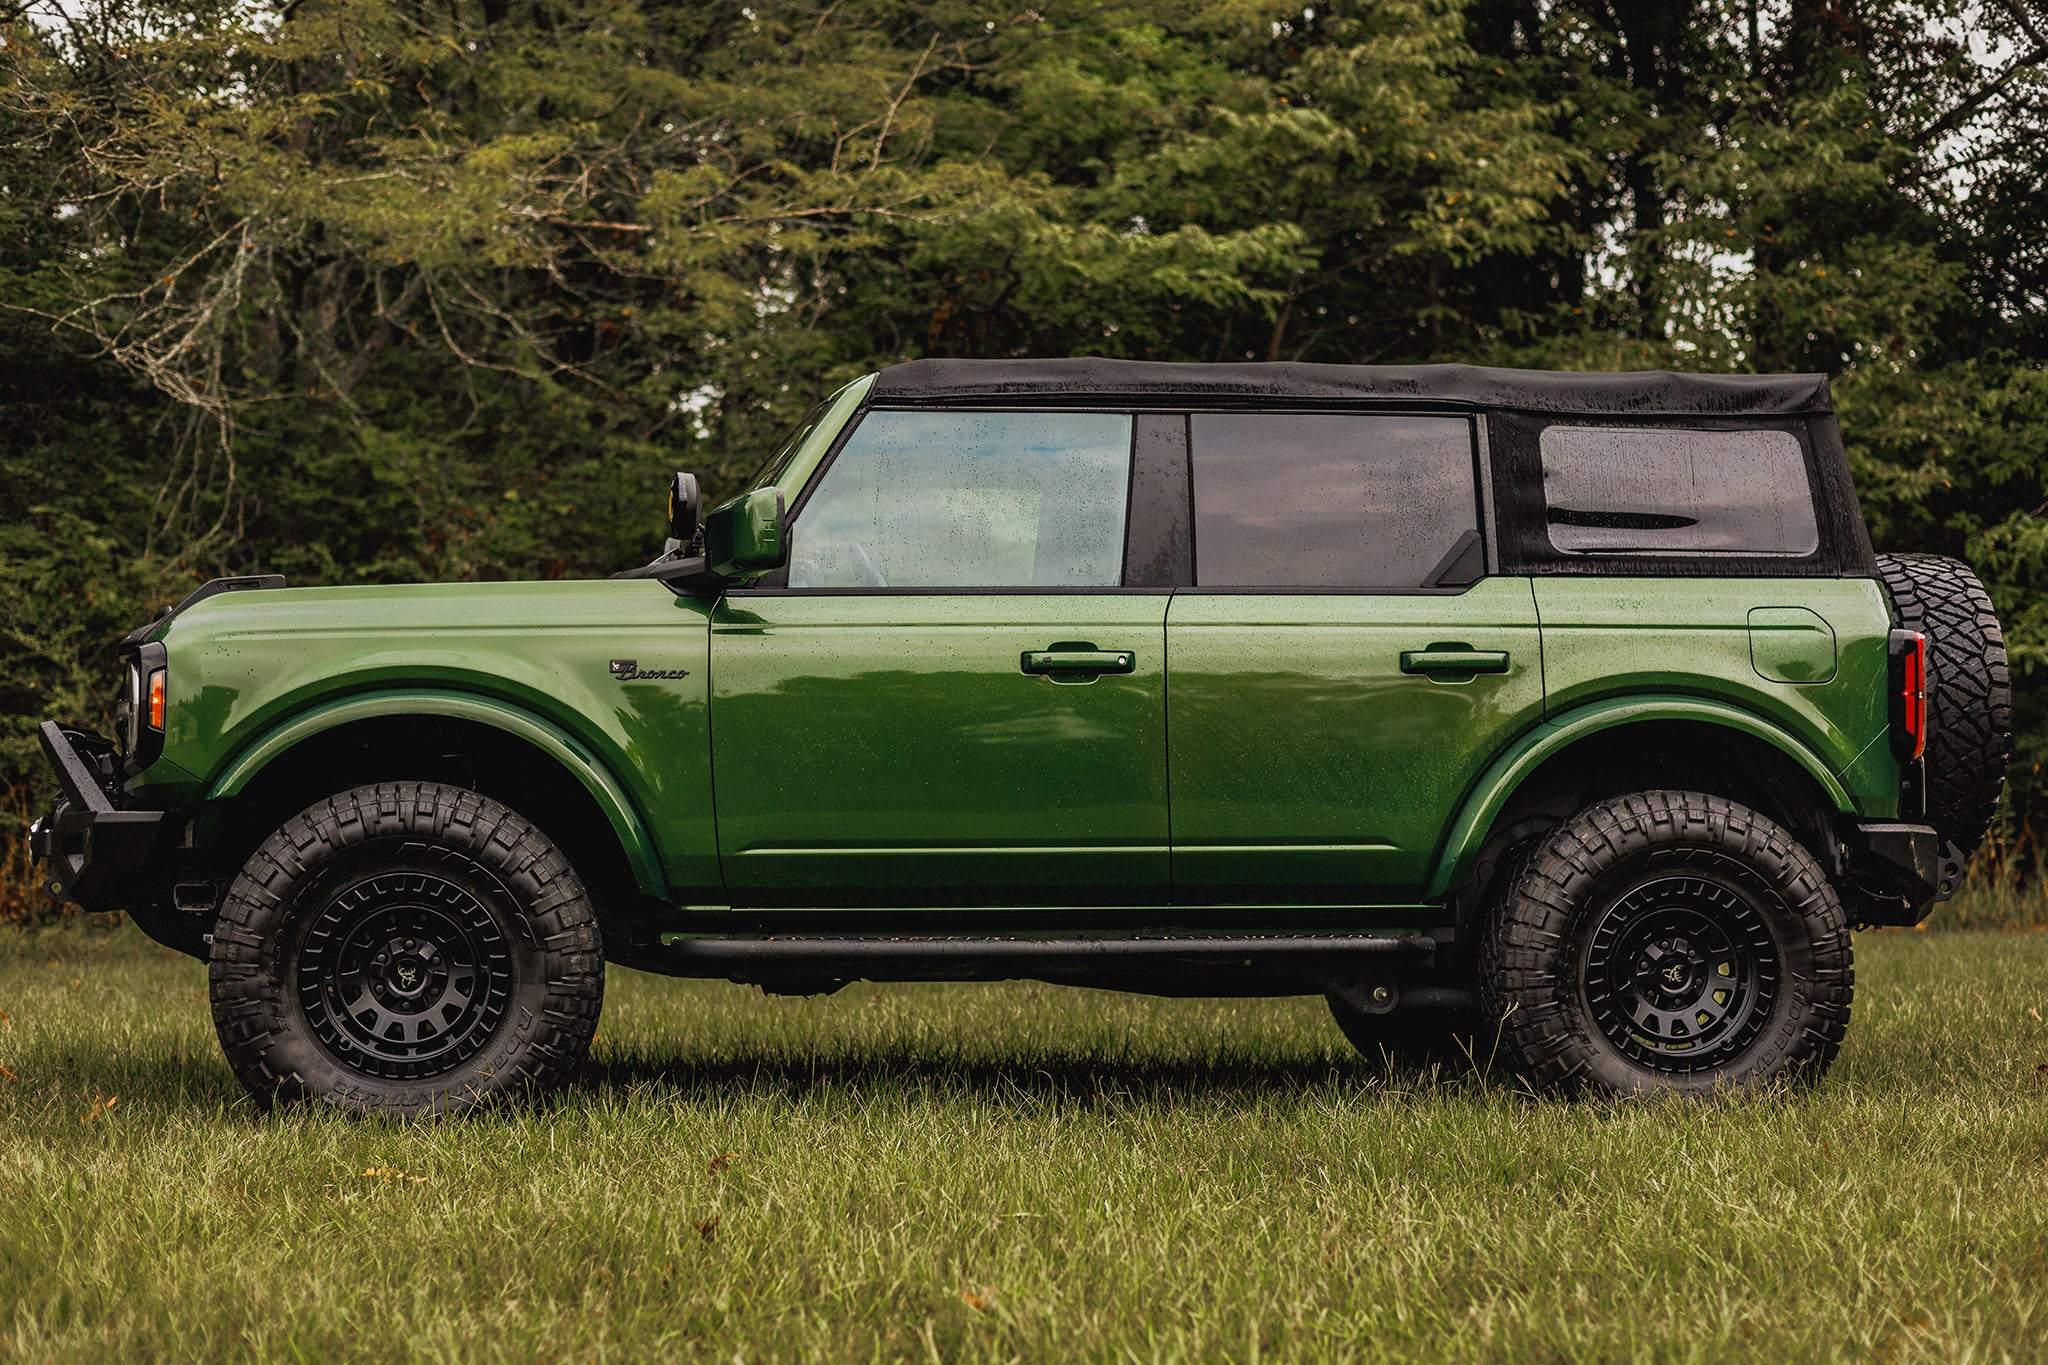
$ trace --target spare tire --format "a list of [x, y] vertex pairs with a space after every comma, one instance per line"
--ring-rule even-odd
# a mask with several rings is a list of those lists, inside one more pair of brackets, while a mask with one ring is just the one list
[[2002, 631], [1989, 596], [1971, 569], [1959, 560], [1928, 554], [1879, 554], [1875, 559], [1901, 627], [1922, 633], [1928, 640], [1929, 688], [1929, 732], [1926, 745], [1927, 821], [1967, 856], [1977, 848], [1986, 833], [2003, 786], [2012, 747], [2011, 687]]

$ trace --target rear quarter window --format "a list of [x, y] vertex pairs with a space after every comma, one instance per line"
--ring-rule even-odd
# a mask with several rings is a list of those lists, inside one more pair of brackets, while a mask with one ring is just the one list
[[1785, 430], [1711, 430], [1550, 425], [1540, 437], [1545, 527], [1552, 549], [1565, 555], [1810, 556], [1819, 549], [1819, 533], [1806, 459], [1798, 438]]

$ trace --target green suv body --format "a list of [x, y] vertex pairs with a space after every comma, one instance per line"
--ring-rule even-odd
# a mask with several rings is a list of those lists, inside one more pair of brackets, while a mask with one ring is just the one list
[[572, 1066], [595, 1021], [603, 960], [806, 993], [861, 979], [1024, 977], [1173, 993], [1325, 993], [1355, 1041], [1394, 1048], [1476, 1035], [1542, 1080], [1612, 1089], [1704, 1087], [1824, 1068], [1847, 1020], [1849, 925], [1919, 920], [1981, 835], [2010, 729], [1996, 624], [1972, 578], [1948, 561], [1882, 561], [1870, 550], [1821, 378], [1546, 374], [1453, 367], [1205, 366], [1083, 361], [916, 361], [855, 382], [818, 407], [753, 489], [701, 519], [684, 505], [663, 558], [615, 580], [289, 589], [270, 579], [219, 581], [129, 639], [128, 721], [119, 743], [45, 727], [67, 798], [36, 830], [56, 894], [131, 913], [157, 939], [211, 959], [222, 1042], [253, 1088], [391, 1110], [457, 1107]]

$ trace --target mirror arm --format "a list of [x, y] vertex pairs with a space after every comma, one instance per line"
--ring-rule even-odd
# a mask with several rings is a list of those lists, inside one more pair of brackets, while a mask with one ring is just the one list
[[617, 579], [651, 579], [661, 582], [675, 590], [695, 596], [716, 596], [727, 583], [726, 577], [711, 570], [706, 559], [701, 556], [686, 558], [662, 558], [643, 566], [611, 575]]
[[727, 576], [712, 570], [706, 558], [697, 556], [671, 562], [649, 576], [656, 579], [677, 592], [695, 597], [716, 598], [729, 582]]

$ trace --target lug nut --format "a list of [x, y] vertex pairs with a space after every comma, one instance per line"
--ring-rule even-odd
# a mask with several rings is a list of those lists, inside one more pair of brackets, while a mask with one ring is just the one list
[[1371, 999], [1378, 1004], [1384, 1004], [1391, 1000], [1392, 994], [1390, 988], [1384, 985], [1378, 985], [1371, 990]]

